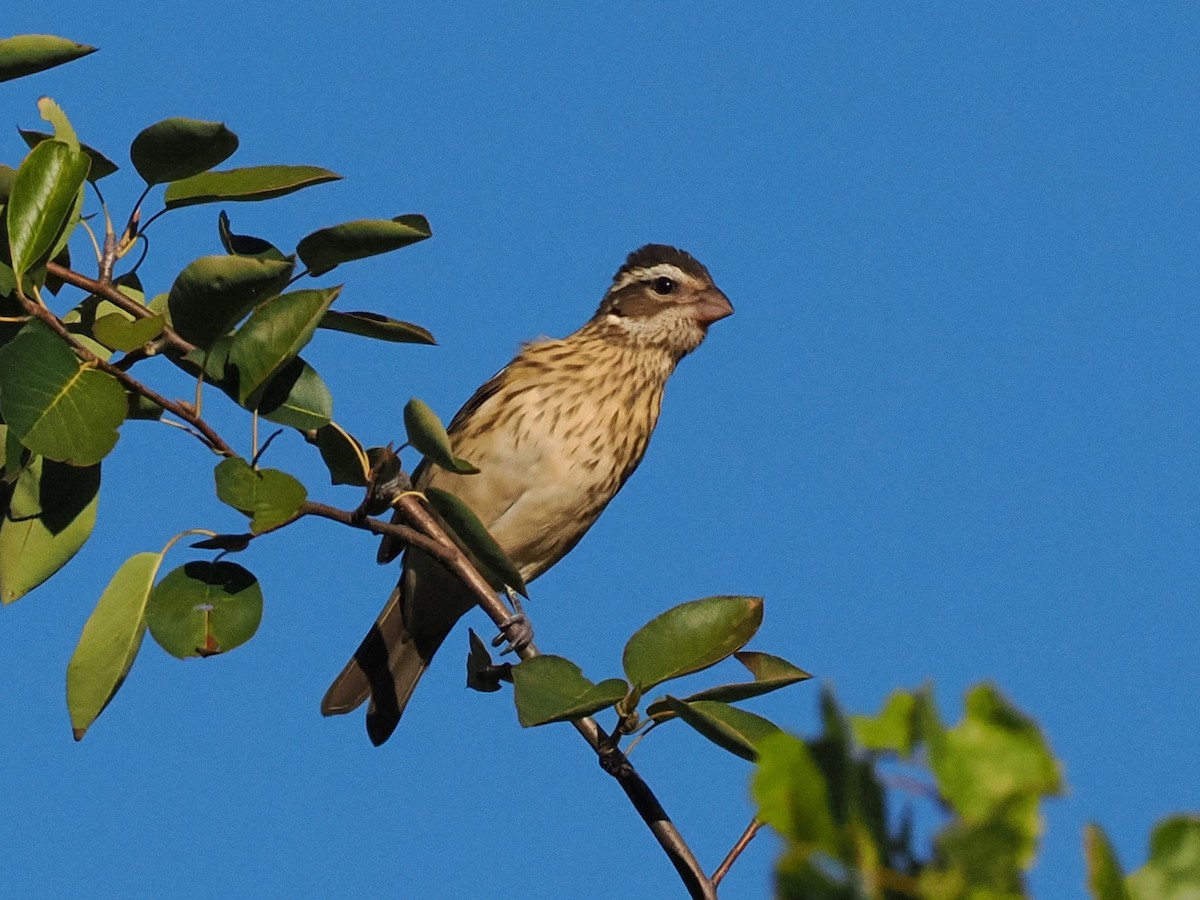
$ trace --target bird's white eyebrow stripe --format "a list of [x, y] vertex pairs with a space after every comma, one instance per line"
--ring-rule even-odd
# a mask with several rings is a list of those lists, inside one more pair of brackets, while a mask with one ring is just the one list
[[650, 267], [632, 269], [625, 272], [622, 278], [614, 287], [620, 288], [639, 281], [648, 281], [660, 277], [668, 277], [678, 281], [690, 281], [695, 279], [691, 275], [672, 263], [660, 263]]

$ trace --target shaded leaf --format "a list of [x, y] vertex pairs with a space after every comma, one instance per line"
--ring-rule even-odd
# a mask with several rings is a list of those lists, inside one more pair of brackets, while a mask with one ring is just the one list
[[128, 405], [126, 418], [130, 420], [148, 420], [153, 421], [161, 419], [165, 409], [153, 401], [138, 394], [130, 392], [127, 396]]
[[743, 646], [757, 630], [762, 620], [762, 599], [753, 597], [716, 596], [681, 604], [663, 613], [641, 628], [627, 642], [623, 656], [623, 664], [627, 678], [643, 692], [664, 681], [704, 669], [724, 659]]
[[272, 422], [305, 431], [319, 428], [329, 423], [332, 415], [332, 396], [326, 384], [312, 367], [300, 357], [291, 361], [269, 381], [258, 402], [258, 411], [261, 416]]
[[123, 682], [139, 651], [145, 631], [145, 609], [162, 557], [161, 553], [142, 552], [129, 558], [116, 572], [86, 623], [68, 667], [67, 678], [67, 702], [75, 740], [80, 740], [96, 718], [109, 703]]
[[[512, 681], [511, 664], [496, 666], [485, 643], [478, 636], [473, 629], [469, 629], [469, 651], [467, 659], [467, 688], [486, 693], [499, 691], [503, 680]], [[507, 679], [502, 673], [507, 674]]]
[[224, 200], [234, 202], [265, 200], [285, 195], [306, 187], [341, 179], [340, 175], [319, 167], [307, 166], [259, 166], [204, 173], [172, 183], [165, 192], [165, 204], [168, 209]]
[[171, 325], [183, 338], [203, 348], [210, 347], [245, 316], [258, 303], [281, 290], [290, 278], [293, 266], [289, 261], [268, 260], [236, 256], [206, 256], [189, 263], [172, 284], [167, 303]]
[[332, 485], [345, 484], [362, 487], [366, 486], [371, 466], [366, 454], [358, 441], [333, 421], [316, 430], [315, 441], [323, 461], [330, 473]]
[[257, 306], [235, 335], [229, 350], [228, 361], [238, 369], [238, 401], [253, 409], [268, 382], [298, 355], [311, 338], [322, 316], [340, 292], [340, 286], [326, 289], [296, 291], [271, 297]]
[[1086, 826], [1084, 833], [1084, 849], [1087, 866], [1087, 881], [1091, 896], [1097, 900], [1134, 900], [1126, 886], [1125, 877], [1113, 848], [1103, 828], [1093, 823]]
[[243, 458], [228, 458], [218, 464], [214, 470], [217, 498], [251, 518], [250, 529], [255, 534], [284, 523], [293, 518], [307, 498], [305, 487], [291, 475], [276, 469], [254, 470]]
[[31, 322], [14, 340], [0, 348], [0, 406], [4, 419], [18, 439], [32, 451], [52, 459], [81, 466], [96, 464], [113, 448], [118, 438], [117, 429], [125, 418], [127, 407], [124, 387], [112, 376], [80, 363], [72, 351], [41, 322]]
[[134, 318], [123, 313], [112, 313], [97, 318], [93, 327], [93, 334], [98, 341], [112, 350], [130, 351], [141, 347], [161, 334], [165, 326], [165, 316], [157, 315], [145, 318]]
[[[682, 702], [692, 703], [696, 701], [709, 700], [731, 703], [761, 695], [812, 678], [810, 674], [779, 657], [755, 651], [740, 651], [732, 655], [749, 670], [754, 677], [755, 681], [721, 685], [681, 698]], [[652, 718], [663, 720], [673, 717], [674, 713], [664, 697], [656, 700], [647, 707], [646, 714]]]
[[449, 471], [459, 474], [476, 474], [479, 470], [470, 463], [454, 455], [449, 437], [441, 421], [429, 406], [417, 398], [412, 398], [405, 406], [403, 416], [409, 443], [432, 462]]
[[255, 536], [249, 532], [243, 534], [222, 534], [190, 544], [191, 548], [217, 550], [225, 552], [240, 552], [246, 550]]
[[130, 148], [130, 156], [135, 168], [148, 185], [179, 181], [204, 172], [227, 159], [236, 151], [239, 143], [237, 136], [222, 123], [175, 117], [154, 124], [141, 131], [135, 138]]
[[228, 216], [223, 210], [219, 213], [218, 222], [218, 231], [222, 245], [229, 254], [267, 259], [286, 260], [287, 256], [272, 244], [265, 240], [257, 237], [232, 233]]
[[20, 469], [13, 486], [7, 512], [0, 524], [0, 601], [7, 603], [16, 600], [47, 580], [63, 567], [79, 550], [91, 534], [96, 518], [100, 480], [100, 465], [76, 467], [35, 456], [28, 465]]
[[316, 231], [301, 239], [297, 246], [297, 254], [313, 276], [324, 274], [342, 263], [392, 251], [428, 238], [431, 234], [427, 220], [421, 215], [403, 215], [390, 219], [374, 219], [350, 221]]
[[253, 574], [238, 564], [226, 561], [193, 561], [171, 571], [154, 587], [146, 612], [146, 622], [154, 639], [165, 651], [178, 658], [205, 657], [228, 651], [248, 641], [258, 629], [263, 612], [263, 597], [260, 584]]
[[52, 35], [26, 34], [0, 40], [0, 82], [12, 80], [69, 62], [95, 52], [97, 48]]
[[18, 170], [5, 209], [12, 269], [19, 287], [30, 269], [51, 257], [58, 240], [64, 233], [74, 211], [90, 165], [88, 156], [56, 140], [46, 140], [30, 151]]
[[664, 698], [667, 705], [677, 716], [709, 740], [737, 756], [752, 762], [757, 760], [757, 747], [766, 736], [781, 733], [777, 725], [762, 717], [722, 702], [705, 700], [690, 702], [684, 702], [669, 695]]
[[[94, 183], [118, 171], [119, 167], [99, 151], [85, 144], [81, 144], [80, 149], [86, 154], [90, 161], [90, 168], [86, 179]], [[44, 141], [51, 139], [55, 136], [45, 132], [34, 130], [18, 129], [20, 136], [31, 149]]]
[[506, 585], [517, 591], [523, 596], [527, 596], [526, 585], [519, 571], [499, 546], [488, 530], [465, 502], [451, 493], [434, 487], [428, 487], [424, 493], [434, 508], [476, 563], [480, 571], [497, 590]]
[[417, 325], [369, 312], [361, 311], [344, 312], [331, 310], [325, 314], [318, 327], [391, 342], [403, 343], [436, 344], [433, 335], [425, 329]]
[[541, 655], [523, 661], [512, 667], [514, 694], [520, 725], [527, 727], [582, 718], [613, 705], [627, 694], [628, 686], [622, 679], [609, 679], [597, 685], [584, 677], [580, 668], [569, 660], [559, 656]]

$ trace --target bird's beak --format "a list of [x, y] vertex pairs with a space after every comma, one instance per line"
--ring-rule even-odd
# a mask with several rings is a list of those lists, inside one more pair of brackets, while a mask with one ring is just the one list
[[691, 317], [699, 324], [707, 326], [732, 314], [734, 310], [728, 298], [718, 289], [714, 286], [706, 289], [700, 295], [698, 299], [691, 304]]

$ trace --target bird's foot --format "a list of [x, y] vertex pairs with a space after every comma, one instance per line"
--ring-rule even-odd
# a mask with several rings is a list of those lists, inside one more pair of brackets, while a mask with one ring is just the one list
[[508, 597], [514, 609], [514, 614], [499, 625], [500, 632], [491, 642], [492, 646], [498, 648], [505, 644], [500, 654], [518, 653], [530, 644], [533, 639], [533, 628], [524, 612], [523, 608], [518, 596], [510, 589]]

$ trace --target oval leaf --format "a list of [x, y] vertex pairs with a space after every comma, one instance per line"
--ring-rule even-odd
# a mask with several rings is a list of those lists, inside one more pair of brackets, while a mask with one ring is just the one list
[[[88, 157], [90, 161], [90, 168], [86, 179], [94, 183], [118, 171], [119, 167], [100, 152], [85, 144], [81, 144], [80, 148]], [[34, 130], [18, 129], [20, 136], [31, 149], [43, 142], [54, 138], [52, 134]]]
[[214, 470], [217, 498], [251, 518], [250, 527], [252, 533], [258, 533], [284, 523], [293, 518], [307, 498], [305, 487], [291, 475], [276, 469], [255, 470], [242, 458], [228, 458], [218, 464]]
[[47, 580], [64, 566], [79, 550], [91, 534], [96, 518], [100, 480], [100, 465], [76, 467], [35, 456], [16, 478], [6, 513], [0, 525], [0, 601], [7, 603], [16, 600]]
[[643, 692], [664, 681], [704, 669], [726, 658], [745, 644], [757, 630], [762, 620], [762, 599], [754, 597], [717, 596], [681, 604], [658, 616], [631, 637], [624, 650], [623, 663], [627, 678]]
[[[810, 674], [779, 657], [760, 652], [740, 651], [733, 656], [748, 669], [754, 677], [754, 681], [729, 684], [707, 689], [683, 698], [684, 702], [711, 700], [731, 703], [761, 695], [812, 678]], [[663, 698], [651, 703], [645, 713], [653, 719], [663, 720], [671, 717], [675, 714]]]
[[389, 220], [383, 219], [355, 220], [319, 230], [304, 237], [297, 245], [297, 254], [313, 276], [324, 274], [342, 263], [384, 253], [410, 245], [430, 237], [431, 233], [427, 220], [421, 215], [402, 215]]
[[756, 749], [759, 755], [758, 766], [753, 778], [751, 792], [758, 807], [757, 816], [789, 841], [807, 848], [823, 850], [838, 859], [838, 831], [831, 807], [829, 784], [809, 747], [801, 740], [791, 735], [781, 733], [764, 738]]
[[67, 703], [75, 739], [80, 740], [92, 723], [112, 699], [126, 677], [140, 648], [145, 630], [145, 609], [162, 556], [158, 553], [142, 552], [128, 559], [113, 577], [86, 623], [68, 667], [67, 678]]
[[403, 416], [409, 443], [432, 462], [449, 471], [459, 474], [476, 474], [479, 470], [470, 463], [454, 455], [449, 437], [441, 421], [429, 406], [417, 398], [412, 398], [405, 406]]
[[239, 142], [237, 136], [222, 123], [182, 118], [169, 118], [148, 127], [137, 135], [130, 148], [130, 156], [135, 168], [148, 185], [179, 181], [202, 173], [224, 161], [236, 151]]
[[207, 256], [193, 261], [175, 279], [167, 299], [170, 320], [175, 330], [185, 339], [203, 348], [209, 347], [242, 319], [257, 303], [281, 290], [290, 278], [293, 266], [289, 261], [268, 260], [236, 256]]
[[321, 318], [340, 292], [340, 286], [326, 289], [295, 291], [269, 298], [255, 309], [244, 325], [239, 328], [230, 347], [228, 361], [238, 370], [238, 402], [253, 409], [270, 379], [292, 361], [310, 340]]
[[258, 411], [261, 416], [275, 423], [306, 431], [320, 428], [331, 421], [332, 411], [332, 396], [326, 384], [314, 369], [301, 358], [295, 358], [268, 382], [258, 402]]
[[514, 698], [520, 723], [524, 728], [556, 722], [579, 719], [611, 706], [624, 697], [629, 687], [622, 679], [609, 679], [597, 685], [584, 677], [580, 668], [568, 659], [551, 655], [541, 655], [523, 661], [512, 667], [511, 672], [514, 685]]
[[391, 342], [404, 343], [436, 344], [436, 340], [430, 332], [420, 326], [366, 311], [343, 312], [330, 310], [325, 314], [318, 327]]
[[323, 460], [330, 473], [332, 485], [345, 484], [362, 487], [367, 485], [370, 472], [370, 463], [360, 443], [351, 435], [334, 422], [330, 423], [316, 430], [315, 442]]
[[6, 216], [12, 267], [19, 287], [25, 273], [50, 256], [75, 208], [90, 165], [88, 156], [57, 140], [47, 140], [37, 145], [27, 156], [17, 171], [6, 208]]
[[96, 464], [111, 450], [118, 439], [117, 429], [125, 418], [127, 407], [125, 390], [117, 380], [108, 374], [81, 364], [65, 343], [38, 321], [26, 326], [14, 340], [0, 348], [0, 409], [13, 434], [30, 450], [52, 459], [80, 466]]
[[505, 584], [527, 597], [527, 590], [520, 572], [499, 546], [488, 530], [464, 501], [449, 492], [429, 486], [425, 493], [433, 507], [450, 528], [491, 585], [499, 591]]
[[752, 762], [757, 761], [758, 755], [757, 747], [766, 737], [782, 732], [777, 725], [762, 717], [730, 705], [716, 701], [684, 702], [668, 695], [664, 701], [677, 716], [708, 739], [737, 756]]
[[93, 53], [97, 48], [52, 35], [26, 34], [0, 40], [0, 83], [60, 65]]
[[142, 346], [160, 335], [165, 327], [165, 316], [156, 315], [145, 318], [131, 318], [123, 312], [111, 313], [97, 318], [93, 326], [93, 335], [101, 343], [112, 350], [131, 351]]
[[263, 596], [259, 583], [253, 574], [238, 564], [226, 561], [193, 561], [168, 573], [153, 589], [146, 612], [147, 624], [154, 639], [168, 653], [179, 658], [205, 657], [225, 652], [248, 641], [257, 630], [262, 618]]
[[285, 195], [307, 187], [340, 179], [340, 175], [319, 167], [307, 166], [258, 166], [215, 172], [207, 172], [170, 184], [165, 193], [165, 205], [169, 209], [224, 200], [233, 202], [265, 200]]

